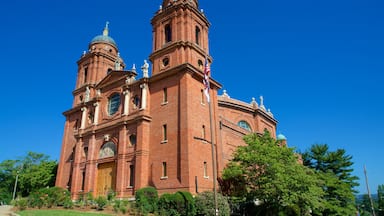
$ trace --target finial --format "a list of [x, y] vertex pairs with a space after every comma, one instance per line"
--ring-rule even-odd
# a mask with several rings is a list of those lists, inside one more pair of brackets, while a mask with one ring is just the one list
[[162, 5], [160, 5], [159, 8], [159, 10], [162, 10]]
[[263, 96], [260, 96], [260, 108], [264, 110], [265, 112], [266, 109], [264, 105], [264, 100]]
[[267, 111], [270, 116], [273, 117], [273, 114], [269, 108], [268, 107], [268, 111]]
[[107, 20], [105, 27], [103, 31], [103, 36], [108, 36], [109, 32], [109, 23]]
[[231, 97], [227, 94], [227, 90], [223, 90], [223, 97], [229, 98]]
[[136, 72], [136, 65], [134, 63], [131, 70], [134, 72]]

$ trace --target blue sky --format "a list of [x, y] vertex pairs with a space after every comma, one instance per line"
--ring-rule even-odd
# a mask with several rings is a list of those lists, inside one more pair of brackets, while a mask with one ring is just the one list
[[[263, 95], [266, 106], [270, 108], [279, 122], [277, 130], [288, 138], [288, 144], [303, 152], [315, 143], [327, 143], [333, 151], [341, 147], [353, 156], [355, 173], [360, 179], [360, 193], [366, 193], [363, 166], [367, 166], [371, 191], [376, 191], [378, 184], [384, 184], [384, 118], [383, 112], [384, 74], [384, 2], [379, 0], [321, 0], [268, 0], [218, 1], [200, 0], [200, 4], [212, 25], [210, 29], [210, 52], [213, 57], [212, 76], [221, 83], [231, 97], [250, 102], [252, 97]], [[152, 32], [150, 21], [162, 0], [126, 1], [91, 1], [59, 0], [55, 1], [41, 0], [16, 0], [3, 2], [0, 8], [0, 43], [1, 92], [0, 109], [0, 161], [17, 158], [31, 151], [44, 153], [55, 159], [59, 158], [65, 117], [61, 113], [72, 106], [72, 92], [75, 86], [78, 60], [92, 38], [101, 33], [106, 21], [110, 21], [110, 35], [114, 38], [127, 65], [135, 64], [140, 65], [150, 55], [152, 43]]]

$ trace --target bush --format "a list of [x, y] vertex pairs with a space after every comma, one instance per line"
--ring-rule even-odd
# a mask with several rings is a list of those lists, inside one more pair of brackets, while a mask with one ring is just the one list
[[[207, 191], [202, 193], [195, 197], [195, 202], [197, 213], [197, 215], [206, 216], [213, 216], [215, 215], [214, 210], [215, 209], [214, 202], [214, 193], [209, 191]], [[219, 193], [217, 193], [217, 202], [220, 216], [229, 216], [230, 214], [230, 208], [227, 199]]]
[[97, 205], [97, 210], [103, 210], [105, 206], [106, 206], [108, 202], [106, 197], [102, 196], [98, 196], [100, 197], [97, 197], [95, 201]]
[[64, 206], [64, 204], [69, 202], [71, 200], [69, 191], [58, 187], [52, 187], [50, 188], [43, 188], [37, 191], [30, 193], [29, 197], [28, 198], [28, 206], [33, 208], [38, 207], [38, 208], [47, 207], [49, 208], [59, 206]]
[[149, 213], [153, 213], [157, 210], [158, 194], [156, 189], [152, 187], [146, 187], [136, 191], [135, 197], [136, 199], [136, 206], [141, 213], [145, 214]]
[[20, 198], [14, 201], [14, 206], [15, 206], [21, 211], [25, 210], [27, 208], [28, 202], [27, 198]]
[[178, 215], [189, 216], [194, 216], [196, 213], [196, 209], [194, 204], [194, 200], [192, 196], [189, 192], [184, 192], [180, 191], [173, 194], [164, 194], [160, 197], [158, 205], [159, 209], [159, 214], [163, 216], [174, 216]]

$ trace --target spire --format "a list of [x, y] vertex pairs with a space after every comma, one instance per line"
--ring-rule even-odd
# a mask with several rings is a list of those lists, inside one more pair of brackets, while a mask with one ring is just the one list
[[103, 36], [108, 36], [109, 32], [109, 23], [107, 20], [105, 27], [103, 31]]

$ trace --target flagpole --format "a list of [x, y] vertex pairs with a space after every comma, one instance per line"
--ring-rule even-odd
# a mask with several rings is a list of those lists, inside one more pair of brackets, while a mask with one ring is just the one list
[[214, 136], [214, 130], [213, 125], [214, 127], [212, 113], [212, 108], [210, 100], [208, 100], [209, 112], [210, 124], [211, 142], [211, 147], [213, 172], [213, 182], [214, 198], [214, 202], [215, 210], [214, 215], [219, 215], [218, 205], [217, 200], [217, 189], [216, 187], [217, 173], [216, 156], [215, 151]]
[[213, 122], [212, 111], [212, 107], [210, 97], [210, 82], [209, 77], [210, 69], [208, 61], [208, 57], [207, 54], [205, 58], [204, 75], [203, 81], [204, 87], [204, 92], [206, 95], [207, 101], [209, 108], [210, 129], [211, 139], [211, 145], [212, 161], [213, 181], [214, 202], [215, 209], [214, 210], [214, 215], [219, 215], [219, 213], [217, 201], [217, 190], [216, 185], [217, 177], [217, 173], [216, 156], [215, 152], [214, 135], [214, 128], [215, 124]]
[[364, 171], [366, 183], [367, 190], [369, 199], [370, 200], [371, 208], [373, 216], [376, 216], [373, 203], [372, 198], [370, 192], [369, 186], [368, 183], [368, 179], [367, 174], [366, 167], [364, 164]]

